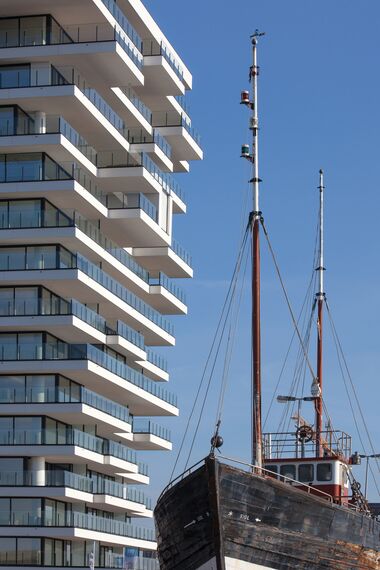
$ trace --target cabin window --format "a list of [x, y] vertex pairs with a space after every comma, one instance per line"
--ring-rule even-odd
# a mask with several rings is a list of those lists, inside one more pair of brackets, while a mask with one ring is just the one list
[[265, 469], [270, 472], [268, 475], [275, 478], [277, 477], [278, 470], [278, 466], [276, 465], [265, 465]]
[[322, 481], [323, 482], [332, 480], [332, 464], [330, 463], [322, 463], [317, 465], [317, 477], [318, 481]]
[[280, 470], [280, 474], [284, 476], [292, 479], [296, 479], [296, 466], [291, 464], [287, 465], [281, 465]]
[[298, 480], [301, 482], [305, 483], [309, 483], [313, 481], [314, 479], [314, 465], [312, 464], [300, 464], [298, 468]]

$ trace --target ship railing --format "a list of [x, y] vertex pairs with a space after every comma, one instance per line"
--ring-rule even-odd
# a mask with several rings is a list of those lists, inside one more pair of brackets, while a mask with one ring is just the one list
[[[264, 455], [266, 459], [281, 460], [281, 459], [300, 458], [306, 457], [311, 458], [317, 456], [316, 441], [314, 435], [310, 441], [302, 441], [298, 439], [296, 432], [276, 432], [274, 433], [263, 433], [263, 445]], [[348, 458], [352, 455], [351, 436], [340, 430], [329, 430], [321, 433], [321, 439], [323, 448], [328, 456], [334, 456], [339, 457]]]
[[333, 497], [329, 494], [316, 488], [306, 484], [298, 481], [287, 476], [274, 474], [274, 472], [268, 469], [261, 467], [256, 466], [247, 462], [233, 458], [225, 456], [219, 456], [218, 459], [222, 459], [248, 468], [253, 474], [261, 475], [269, 478], [278, 480], [292, 486], [297, 486], [297, 489], [301, 487], [306, 490], [309, 494], [317, 495], [321, 495], [321, 498], [326, 499], [333, 504]]
[[204, 464], [207, 458], [203, 458], [203, 459], [199, 461], [187, 469], [175, 478], [171, 480], [168, 484], [163, 490], [157, 500], [157, 504], [158, 503], [161, 497], [171, 488], [176, 484], [187, 477], [190, 474], [196, 469], [200, 467], [200, 466]]

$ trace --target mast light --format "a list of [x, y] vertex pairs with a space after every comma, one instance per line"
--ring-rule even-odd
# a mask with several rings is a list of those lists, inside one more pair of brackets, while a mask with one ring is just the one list
[[240, 104], [249, 105], [250, 105], [250, 96], [249, 91], [242, 91], [241, 94], [241, 99]]

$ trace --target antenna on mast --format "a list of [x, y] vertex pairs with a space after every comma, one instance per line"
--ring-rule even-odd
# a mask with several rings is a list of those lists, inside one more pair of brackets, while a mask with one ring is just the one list
[[316, 397], [315, 403], [316, 419], [316, 453], [317, 457], [321, 457], [323, 453], [322, 444], [323, 416], [323, 306], [325, 301], [324, 278], [324, 205], [324, 176], [322, 168], [319, 172], [319, 190], [320, 200], [319, 223], [319, 263], [317, 268], [319, 288], [316, 297], [318, 304], [317, 333], [317, 377], [313, 383], [312, 388], [312, 395]]
[[249, 145], [243, 145], [241, 155], [252, 163], [252, 176], [251, 180], [253, 197], [253, 208], [249, 219], [252, 235], [252, 465], [262, 468], [262, 431], [261, 408], [261, 333], [260, 310], [260, 251], [259, 232], [262, 215], [259, 206], [259, 185], [261, 181], [259, 174], [259, 142], [258, 135], [259, 131], [258, 110], [258, 84], [259, 68], [257, 62], [257, 48], [258, 38], [266, 34], [256, 29], [251, 37], [252, 45], [252, 64], [249, 71], [249, 79], [252, 91], [252, 99], [248, 91], [243, 91], [241, 95], [241, 102], [251, 110], [250, 127], [252, 134], [252, 148], [250, 153]]

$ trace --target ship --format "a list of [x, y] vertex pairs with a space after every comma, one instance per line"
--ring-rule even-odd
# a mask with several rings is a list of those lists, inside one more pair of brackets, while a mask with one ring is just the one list
[[252, 134], [252, 147], [243, 144], [241, 155], [252, 163], [253, 208], [248, 222], [252, 259], [252, 454], [249, 462], [222, 455], [221, 449], [220, 420], [216, 424], [209, 455], [170, 482], [159, 497], [154, 513], [160, 570], [380, 570], [380, 508], [367, 502], [367, 480], [364, 494], [354, 476], [353, 467], [360, 463], [360, 454], [352, 451], [351, 437], [343, 431], [333, 429], [331, 419], [324, 427], [323, 370], [323, 320], [326, 301], [324, 282], [324, 174], [319, 172], [319, 215], [317, 268], [317, 287], [313, 305], [317, 324], [316, 373], [312, 366], [293, 313], [292, 317], [303, 354], [312, 376], [310, 396], [278, 396], [279, 401], [307, 401], [313, 408], [313, 423], [306, 421], [298, 411], [294, 416], [295, 428], [288, 432], [262, 433], [261, 376], [260, 261], [260, 232], [267, 233], [259, 205], [260, 182], [258, 154], [259, 132], [258, 109], [258, 81], [257, 44], [262, 34], [256, 30], [252, 37], [252, 62], [249, 73], [251, 91], [242, 91], [241, 103], [250, 110], [250, 127]]

